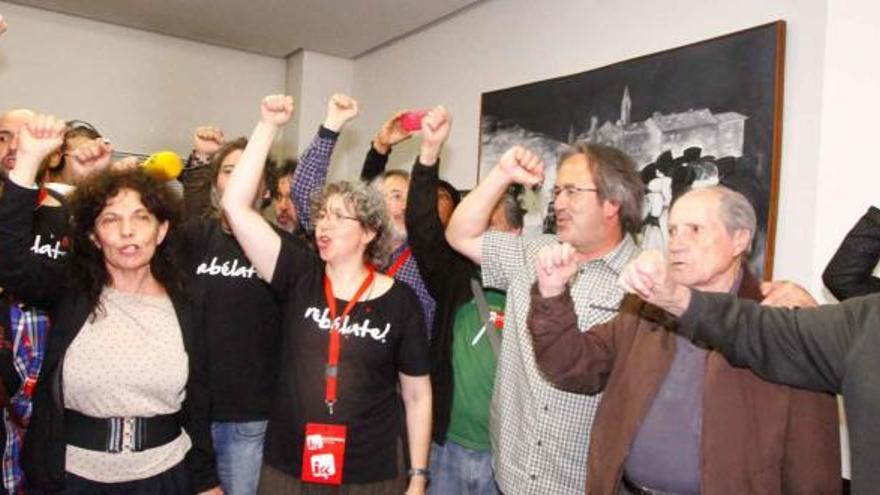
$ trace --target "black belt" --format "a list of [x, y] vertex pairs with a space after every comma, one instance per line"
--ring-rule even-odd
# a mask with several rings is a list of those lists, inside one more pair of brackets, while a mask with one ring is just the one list
[[623, 486], [633, 495], [678, 495], [672, 492], [656, 490], [651, 489], [637, 484], [624, 475], [622, 479]]
[[130, 417], [98, 418], [86, 415], [70, 409], [65, 409], [66, 444], [90, 450], [113, 453], [128, 451], [137, 452], [161, 446], [175, 440], [181, 433], [181, 413], [176, 413], [147, 417]]

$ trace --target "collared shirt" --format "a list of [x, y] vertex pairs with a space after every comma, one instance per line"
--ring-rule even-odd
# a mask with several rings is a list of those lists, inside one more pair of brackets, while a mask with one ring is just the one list
[[[683, 494], [699, 494], [701, 490], [701, 441], [706, 362], [710, 351], [697, 346], [685, 337], [676, 334], [676, 351], [674, 359], [646, 415], [642, 418], [641, 426], [634, 439], [625, 466], [626, 476], [639, 485], [662, 491]], [[735, 295], [739, 290], [743, 276], [741, 269], [728, 293]]]
[[[490, 429], [496, 479], [502, 491], [508, 494], [530, 494], [541, 495], [582, 493], [586, 485], [586, 463], [593, 420], [601, 395], [590, 396], [565, 392], [557, 389], [544, 379], [536, 366], [530, 332], [526, 326], [530, 302], [530, 289], [535, 280], [535, 260], [539, 248], [559, 241], [556, 237], [547, 235], [527, 238], [501, 232], [487, 232], [483, 237], [481, 249], [484, 286], [507, 291], [504, 338], [497, 369], [495, 388], [490, 413]], [[579, 327], [585, 329], [614, 318], [624, 293], [616, 282], [621, 270], [639, 250], [630, 236], [626, 236], [620, 244], [603, 257], [582, 263], [571, 285]]]
[[311, 222], [311, 196], [321, 189], [325, 183], [333, 151], [337, 142], [339, 134], [321, 126], [316, 136], [299, 158], [299, 162], [291, 178], [291, 195], [297, 211], [297, 216], [302, 228], [307, 234], [312, 234], [314, 227]]
[[20, 457], [25, 431], [20, 425], [28, 426], [32, 412], [32, 393], [44, 359], [49, 328], [48, 312], [16, 303], [9, 304], [11, 333], [13, 337], [13, 363], [16, 372], [21, 379], [21, 386], [10, 398], [9, 407], [3, 413], [6, 442], [2, 460], [3, 484], [9, 494], [18, 493], [22, 487], [23, 473], [20, 463]]

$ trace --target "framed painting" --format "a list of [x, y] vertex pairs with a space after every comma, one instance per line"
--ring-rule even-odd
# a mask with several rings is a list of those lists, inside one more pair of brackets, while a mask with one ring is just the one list
[[772, 271], [780, 160], [785, 24], [779, 21], [575, 74], [484, 93], [481, 102], [481, 128], [478, 178], [484, 176], [508, 147], [521, 144], [543, 155], [547, 173], [542, 189], [525, 193], [527, 231], [553, 231], [551, 195], [558, 155], [565, 145], [580, 141], [616, 146], [629, 154], [636, 163], [646, 188], [641, 241], [645, 247], [665, 248], [667, 214], [672, 201], [689, 189], [722, 183], [746, 195], [755, 208], [759, 222], [748, 264], [759, 278], [770, 278]]

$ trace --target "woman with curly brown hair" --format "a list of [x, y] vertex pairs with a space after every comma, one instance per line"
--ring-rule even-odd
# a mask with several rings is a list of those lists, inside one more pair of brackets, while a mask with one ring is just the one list
[[34, 396], [34, 413], [25, 441], [23, 463], [29, 483], [36, 488], [68, 494], [91, 493], [190, 493], [217, 487], [208, 426], [203, 349], [189, 317], [199, 298], [184, 294], [181, 276], [173, 261], [172, 248], [166, 240], [179, 215], [177, 202], [169, 189], [138, 171], [94, 171], [69, 198], [73, 227], [71, 251], [61, 263], [40, 258], [29, 250], [33, 205], [38, 192], [33, 186], [40, 162], [61, 143], [65, 124], [50, 116], [38, 115], [26, 124], [20, 135], [16, 167], [11, 171], [0, 205], [0, 283], [26, 302], [49, 308], [53, 323], [48, 349]]
[[[431, 400], [427, 337], [418, 300], [410, 288], [375, 270], [386, 261], [391, 249], [389, 222], [381, 194], [365, 185], [343, 182], [326, 185], [312, 205], [317, 255], [299, 242], [283, 240], [251, 206], [265, 158], [277, 132], [290, 118], [294, 107], [289, 97], [271, 96], [263, 100], [260, 119], [228, 183], [221, 204], [235, 236], [260, 276], [267, 280], [283, 306], [281, 371], [270, 414], [258, 494], [375, 494], [400, 493], [421, 494], [425, 492], [431, 417]], [[400, 439], [405, 427], [412, 466], [409, 483], [403, 475]]]

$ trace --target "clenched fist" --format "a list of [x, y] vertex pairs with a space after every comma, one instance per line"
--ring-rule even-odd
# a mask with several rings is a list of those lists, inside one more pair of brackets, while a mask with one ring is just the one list
[[543, 247], [539, 250], [536, 260], [536, 272], [539, 290], [543, 297], [555, 297], [563, 292], [567, 284], [577, 272], [578, 267], [575, 250], [569, 243], [561, 243]]
[[278, 127], [284, 126], [289, 121], [293, 114], [294, 108], [294, 102], [292, 97], [284, 95], [271, 95], [264, 98], [261, 103], [261, 122]]
[[193, 133], [193, 151], [203, 160], [208, 158], [220, 148], [224, 144], [225, 140], [223, 131], [219, 127], [209, 126], [198, 126]]
[[645, 301], [678, 316], [684, 313], [690, 301], [690, 289], [674, 281], [667, 268], [667, 262], [659, 251], [649, 250], [643, 252], [628, 264], [621, 273], [618, 284], [627, 292], [635, 294]]
[[335, 132], [339, 132], [344, 125], [358, 115], [359, 109], [357, 100], [345, 94], [335, 93], [328, 101], [326, 118], [324, 123], [324, 127]]
[[108, 167], [111, 163], [113, 148], [109, 141], [102, 138], [98, 138], [87, 142], [68, 152], [66, 159], [67, 166], [71, 166], [73, 171], [74, 180], [79, 181], [89, 174], [103, 169]]
[[37, 114], [25, 124], [20, 131], [18, 152], [19, 156], [33, 157], [38, 160], [42, 160], [52, 152], [61, 146], [66, 128], [65, 122], [51, 115]]
[[432, 165], [437, 162], [441, 148], [448, 138], [451, 129], [452, 121], [452, 115], [441, 105], [430, 110], [424, 117], [422, 121], [422, 141], [420, 153], [420, 162], [425, 165]]
[[544, 164], [540, 156], [525, 148], [520, 146], [515, 146], [504, 152], [497, 166], [514, 182], [528, 186], [532, 186], [543, 183], [544, 178]]

